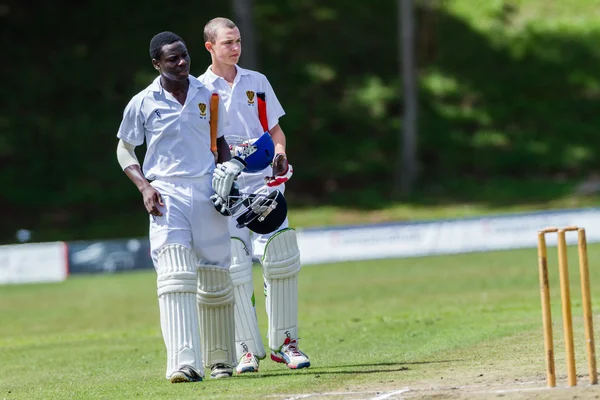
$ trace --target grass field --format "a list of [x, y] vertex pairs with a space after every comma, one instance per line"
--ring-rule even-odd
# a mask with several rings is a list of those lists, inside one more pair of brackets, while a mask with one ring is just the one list
[[[62, 284], [0, 286], [0, 399], [90, 399], [285, 398], [395, 398], [534, 398], [599, 397], [600, 388], [587, 385], [586, 367], [575, 249], [570, 249], [572, 298], [580, 385], [574, 389], [567, 389], [556, 268], [551, 268], [558, 388], [546, 390], [539, 292], [535, 248], [513, 251], [305, 266], [300, 275], [300, 324], [301, 348], [311, 356], [312, 366], [307, 370], [291, 371], [270, 361], [263, 362], [259, 373], [226, 380], [206, 380], [201, 383], [172, 385], [164, 377], [165, 353], [159, 328], [154, 272], [72, 277]], [[600, 245], [589, 245], [593, 301], [596, 313], [600, 310]], [[265, 333], [264, 298], [257, 295], [261, 327]], [[254, 268], [256, 292], [261, 293], [259, 268]], [[556, 249], [549, 249], [550, 266], [556, 266]]]

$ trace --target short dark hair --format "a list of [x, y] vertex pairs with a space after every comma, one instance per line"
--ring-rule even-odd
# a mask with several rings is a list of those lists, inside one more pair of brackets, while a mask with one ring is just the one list
[[185, 44], [182, 38], [178, 35], [172, 32], [165, 31], [155, 35], [151, 40], [149, 49], [150, 55], [152, 59], [160, 59], [162, 52], [162, 46], [167, 45], [180, 41]]

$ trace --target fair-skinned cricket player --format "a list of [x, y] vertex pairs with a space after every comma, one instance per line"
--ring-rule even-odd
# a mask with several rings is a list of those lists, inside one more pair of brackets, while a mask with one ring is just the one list
[[[237, 373], [258, 372], [259, 362], [266, 354], [257, 323], [252, 280], [252, 256], [261, 260], [264, 278], [268, 321], [268, 345], [273, 361], [284, 363], [291, 369], [298, 369], [310, 366], [310, 360], [298, 347], [298, 305], [297, 278], [301, 265], [295, 231], [289, 228], [287, 218], [277, 231], [267, 235], [259, 235], [246, 228], [238, 229], [232, 217], [229, 224], [232, 241], [232, 261], [231, 270], [235, 296], [236, 350], [238, 360]], [[237, 65], [242, 49], [240, 31], [233, 22], [225, 18], [215, 18], [207, 23], [204, 29], [205, 48], [210, 53], [212, 64], [199, 78], [205, 85], [211, 85], [219, 94], [223, 100], [230, 124], [225, 130], [225, 137], [245, 137], [255, 140], [268, 131], [274, 143], [275, 153], [272, 165], [257, 173], [242, 172], [236, 179], [241, 191], [251, 193], [267, 188], [275, 188], [283, 193], [286, 181], [292, 176], [292, 166], [288, 164], [286, 153], [286, 138], [278, 119], [283, 116], [284, 112], [268, 80], [263, 74], [241, 68]], [[257, 93], [266, 93], [266, 118], [262, 125], [259, 117]]]

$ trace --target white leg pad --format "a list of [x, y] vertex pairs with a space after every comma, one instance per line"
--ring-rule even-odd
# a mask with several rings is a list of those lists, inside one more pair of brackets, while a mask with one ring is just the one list
[[266, 304], [269, 323], [268, 336], [270, 349], [278, 351], [287, 337], [298, 338], [298, 300], [297, 277], [301, 267], [299, 251], [295, 231], [289, 227], [274, 234], [267, 242], [262, 262], [266, 291]]
[[160, 249], [157, 255], [157, 289], [162, 333], [167, 352], [167, 362], [166, 377], [168, 378], [183, 365], [188, 365], [194, 368], [203, 376], [203, 370], [196, 299], [197, 278], [195, 257], [191, 250], [182, 245], [170, 244]]
[[204, 265], [199, 265], [198, 270], [199, 277], [197, 298], [198, 304], [198, 311], [202, 341], [202, 352], [204, 356], [204, 364], [207, 368], [219, 363], [235, 366], [236, 362], [235, 355], [234, 301], [233, 288], [229, 270], [219, 267]]
[[235, 328], [236, 356], [238, 360], [247, 352], [251, 352], [258, 358], [264, 358], [266, 354], [259, 330], [255, 306], [255, 299], [253, 287], [252, 266], [252, 258], [249, 251], [242, 241], [238, 238], [233, 237], [231, 242], [232, 256], [230, 271], [233, 284], [235, 300]]

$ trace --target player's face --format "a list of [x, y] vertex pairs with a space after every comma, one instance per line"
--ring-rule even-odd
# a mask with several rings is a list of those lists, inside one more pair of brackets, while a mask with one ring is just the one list
[[217, 61], [227, 65], [234, 65], [238, 63], [242, 50], [240, 33], [238, 28], [232, 28], [220, 27], [217, 31], [217, 36], [212, 47]]
[[154, 59], [152, 60], [155, 67], [166, 79], [177, 81], [185, 81], [188, 79], [189, 75], [191, 60], [186, 47], [181, 41], [176, 42], [162, 47], [162, 53], [159, 60]]

